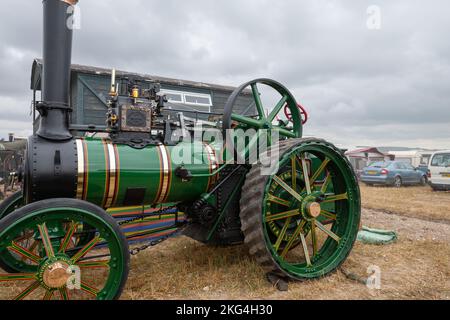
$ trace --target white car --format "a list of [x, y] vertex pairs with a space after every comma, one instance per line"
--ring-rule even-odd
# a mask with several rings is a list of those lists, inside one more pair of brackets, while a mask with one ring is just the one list
[[434, 153], [431, 157], [429, 167], [429, 182], [433, 190], [450, 190], [450, 149], [445, 151], [441, 151]]

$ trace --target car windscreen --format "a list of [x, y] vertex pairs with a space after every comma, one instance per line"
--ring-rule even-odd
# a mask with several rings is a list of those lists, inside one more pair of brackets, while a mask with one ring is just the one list
[[450, 153], [441, 153], [439, 154], [435, 154], [431, 162], [431, 166], [445, 167], [450, 166]]
[[379, 161], [380, 162], [375, 162], [370, 164], [370, 167], [381, 168], [385, 168], [389, 166], [390, 164], [389, 162]]

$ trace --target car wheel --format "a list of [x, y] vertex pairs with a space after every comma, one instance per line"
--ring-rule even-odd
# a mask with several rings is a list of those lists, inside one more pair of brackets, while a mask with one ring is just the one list
[[400, 188], [402, 185], [402, 181], [401, 177], [398, 176], [394, 178], [394, 185], [396, 188]]
[[420, 182], [420, 183], [422, 186], [426, 186], [428, 182], [428, 180], [426, 176], [422, 176]]

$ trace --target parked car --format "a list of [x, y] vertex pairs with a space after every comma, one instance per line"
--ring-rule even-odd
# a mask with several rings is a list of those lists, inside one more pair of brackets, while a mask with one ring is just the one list
[[434, 190], [450, 190], [450, 150], [442, 151], [434, 153], [431, 158], [429, 168], [429, 183]]
[[364, 168], [361, 177], [361, 181], [368, 185], [380, 184], [387, 185], [392, 185], [396, 187], [400, 187], [403, 185], [427, 185], [427, 174], [424, 172], [415, 168], [410, 164], [398, 161], [381, 161], [373, 163], [369, 166]]

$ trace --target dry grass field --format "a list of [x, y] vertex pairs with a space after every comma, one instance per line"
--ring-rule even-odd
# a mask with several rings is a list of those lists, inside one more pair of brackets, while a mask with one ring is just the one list
[[[362, 186], [363, 216], [363, 224], [369, 227], [395, 230], [400, 238], [396, 243], [384, 246], [376, 246], [357, 243], [348, 259], [340, 270], [325, 278], [312, 281], [289, 283], [289, 292], [280, 292], [265, 280], [265, 274], [255, 261], [248, 255], [245, 246], [222, 248], [208, 247], [185, 237], [171, 239], [132, 258], [129, 279], [121, 299], [306, 299], [450, 299], [450, 193], [434, 193], [426, 187], [415, 187], [398, 189], [366, 187]], [[368, 276], [367, 269], [372, 266], [380, 267], [381, 274], [381, 290], [368, 289], [361, 280]], [[0, 291], [0, 300], [2, 291], [7, 290], [4, 286]]]
[[[323, 279], [289, 284], [289, 292], [280, 292], [265, 280], [265, 275], [259, 266], [248, 255], [245, 246], [226, 248], [212, 248], [183, 237], [172, 239], [132, 259], [132, 267], [128, 284], [123, 296], [124, 299], [450, 299], [450, 193], [434, 193], [427, 187], [415, 187], [398, 189], [366, 187], [362, 185], [363, 224], [370, 227], [394, 230], [398, 233], [399, 239], [397, 243], [385, 246], [374, 246], [357, 243], [341, 270]], [[365, 279], [368, 275], [367, 270], [371, 266], [378, 266], [381, 271], [381, 290], [370, 290], [362, 283], [351, 278]]]
[[361, 184], [362, 204], [364, 208], [376, 209], [421, 219], [428, 219], [436, 221], [450, 222], [450, 192], [434, 192], [430, 187], [403, 187], [398, 189], [390, 187], [369, 187]]

